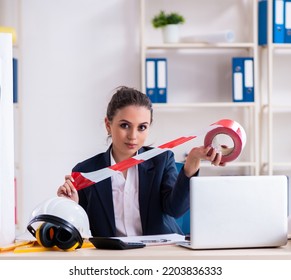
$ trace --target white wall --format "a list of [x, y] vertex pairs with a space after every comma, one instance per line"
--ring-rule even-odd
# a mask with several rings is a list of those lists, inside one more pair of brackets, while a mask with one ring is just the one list
[[105, 1], [87, 0], [26, 0], [21, 2], [19, 9], [20, 28], [19, 33], [19, 46], [21, 69], [20, 89], [21, 119], [21, 156], [22, 180], [19, 191], [21, 199], [19, 203], [19, 216], [20, 230], [25, 228], [31, 212], [34, 207], [43, 200], [56, 194], [57, 187], [62, 184], [64, 176], [70, 173], [71, 169], [76, 163], [105, 149], [106, 145], [106, 137], [103, 121], [105, 114], [105, 107], [114, 88], [120, 85], [139, 87], [140, 82], [139, 35], [138, 31], [139, 17], [139, 2], [135, 0], [109, 0]]

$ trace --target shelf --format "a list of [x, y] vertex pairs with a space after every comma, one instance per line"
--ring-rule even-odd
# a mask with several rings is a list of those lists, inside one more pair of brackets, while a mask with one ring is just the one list
[[[267, 153], [262, 155], [265, 157], [263, 161], [267, 163], [268, 173], [270, 175], [274, 174], [275, 169], [287, 167], [290, 168], [291, 166], [290, 158], [288, 150], [288, 127], [291, 111], [290, 92], [290, 82], [289, 73], [290, 67], [291, 45], [290, 43], [272, 43], [272, 36], [274, 25], [273, 20], [274, 9], [273, 1], [268, 1], [268, 15], [267, 19], [268, 25], [268, 44], [262, 47], [263, 54], [265, 59], [262, 59], [262, 72], [265, 71], [262, 79], [265, 83], [266, 89], [264, 96], [267, 103], [262, 109], [266, 109], [265, 127], [267, 132], [266, 139], [263, 139], [262, 147], [266, 146]], [[276, 158], [281, 160], [276, 162]], [[287, 123], [287, 127], [283, 126]]]
[[[227, 166], [230, 167], [256, 167], [256, 163], [254, 162], [242, 162], [236, 161], [238, 162], [231, 162], [227, 163]], [[202, 162], [201, 165], [203, 167], [213, 167], [210, 162]]]
[[266, 104], [262, 105], [262, 110], [266, 110], [270, 109], [272, 113], [291, 113], [291, 103], [290, 105], [288, 104], [277, 104], [271, 105]]
[[291, 113], [291, 105], [281, 104], [283, 105], [273, 105], [271, 106], [273, 114], [274, 113]]
[[272, 44], [272, 47], [275, 49], [291, 49], [291, 44], [284, 43], [280, 44], [276, 43], [278, 44]]
[[[237, 119], [249, 132], [250, 144], [246, 148], [246, 157], [243, 162], [236, 161], [228, 163], [228, 167], [246, 167], [251, 168], [250, 173], [258, 175], [259, 171], [259, 112], [260, 106], [258, 80], [259, 63], [257, 37], [257, 1], [249, 0], [236, 0], [232, 8], [238, 13], [234, 16], [233, 10], [228, 10], [222, 15], [221, 5], [215, 5], [209, 10], [205, 5], [205, 1], [181, 1], [175, 0], [169, 1], [140, 0], [141, 4], [141, 34], [141, 87], [143, 92], [147, 92], [146, 87], [146, 58], [157, 58], [162, 57], [168, 60], [168, 74], [169, 82], [167, 103], [153, 103], [154, 110], [160, 112], [159, 119], [162, 126], [168, 122], [169, 114], [173, 113], [173, 121], [170, 131], [165, 133], [172, 134], [173, 132], [187, 130], [187, 125], [192, 125], [192, 113], [197, 119], [197, 112], [201, 113], [206, 118], [230, 118]], [[234, 41], [230, 42], [220, 37], [221, 42], [194, 42], [181, 40], [177, 43], [163, 43], [162, 33], [155, 32], [150, 20], [155, 13], [163, 8], [170, 10], [177, 10], [190, 18], [181, 34], [181, 39], [185, 35], [199, 32], [203, 27], [208, 33], [226, 29], [233, 29], [236, 36]], [[232, 57], [247, 57], [252, 56], [254, 60], [253, 70], [255, 102], [232, 102]], [[214, 23], [219, 18], [218, 22], [215, 26], [215, 31], [208, 27], [209, 22], [208, 18], [212, 18]], [[203, 166], [210, 167], [209, 162], [203, 162]], [[159, 137], [160, 130], [155, 131]], [[167, 137], [163, 132], [163, 138]], [[195, 21], [192, 16], [196, 16]]]
[[221, 108], [226, 107], [231, 108], [235, 108], [239, 107], [244, 108], [251, 108], [255, 107], [255, 103], [253, 102], [245, 103], [247, 102], [220, 102], [214, 103], [210, 102], [212, 103], [153, 103], [153, 107], [156, 109], [172, 109], [191, 108], [217, 108], [217, 107]]
[[291, 167], [291, 162], [274, 162], [272, 165], [275, 167]]
[[172, 44], [159, 44], [147, 45], [144, 47], [148, 50], [155, 49], [206, 49], [251, 49], [257, 46], [253, 43], [217, 43], [213, 44], [209, 43], [174, 43]]

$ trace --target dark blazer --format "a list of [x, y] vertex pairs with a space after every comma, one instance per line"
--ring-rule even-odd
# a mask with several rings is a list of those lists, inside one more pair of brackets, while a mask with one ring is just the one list
[[[165, 152], [150, 159], [138, 165], [139, 179], [139, 199], [140, 213], [143, 235], [159, 234], [176, 233], [183, 234], [181, 230], [174, 220], [183, 215], [189, 208], [189, 178], [184, 175], [183, 168], [178, 175], [173, 152], [169, 151]], [[78, 191], [79, 197], [79, 203], [86, 211], [89, 219], [92, 236], [116, 236], [116, 231], [111, 182], [111, 178], [106, 179], [91, 186]], [[72, 172], [90, 172], [110, 166], [110, 147], [105, 153], [101, 153], [78, 164], [73, 168]], [[139, 154], [152, 148], [144, 147], [139, 150]]]

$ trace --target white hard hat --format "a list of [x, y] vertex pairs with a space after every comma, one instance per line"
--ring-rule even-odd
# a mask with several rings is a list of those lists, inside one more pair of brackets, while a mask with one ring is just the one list
[[56, 245], [58, 247], [65, 250], [69, 250], [82, 247], [83, 239], [91, 237], [88, 217], [84, 209], [77, 203], [70, 199], [62, 197], [53, 197], [41, 203], [33, 210], [30, 221], [27, 228], [32, 235], [36, 238], [39, 243], [45, 247], [52, 247]]

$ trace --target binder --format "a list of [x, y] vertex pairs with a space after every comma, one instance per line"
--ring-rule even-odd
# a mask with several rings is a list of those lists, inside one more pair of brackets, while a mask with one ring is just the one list
[[268, 20], [267, 13], [267, 0], [260, 0], [258, 4], [258, 44], [261, 45], [267, 45], [267, 18]]
[[157, 88], [156, 92], [157, 96], [157, 102], [160, 103], [166, 103], [167, 101], [167, 63], [166, 59], [158, 59], [156, 60], [157, 74]]
[[284, 16], [285, 4], [285, 0], [273, 0], [273, 43], [284, 43], [285, 41], [285, 27], [284, 20], [285, 22]]
[[244, 85], [243, 90], [244, 88], [243, 97], [244, 101], [247, 102], [254, 102], [254, 70], [253, 72], [254, 67], [253, 58], [245, 58], [244, 61]]
[[13, 58], [13, 103], [17, 103], [18, 101], [18, 60], [15, 58]]
[[156, 103], [157, 102], [156, 97], [156, 74], [155, 59], [147, 58], [146, 61], [146, 94], [150, 99], [152, 103]]
[[243, 100], [243, 67], [244, 69], [243, 63], [243, 59], [239, 58], [233, 58], [232, 60], [233, 84], [233, 101], [236, 102], [242, 102]]
[[287, 43], [291, 43], [291, 0], [285, 0], [285, 31], [284, 42]]
[[146, 58], [146, 93], [152, 102], [153, 103], [166, 103], [167, 101], [167, 60], [164, 58]]
[[253, 58], [251, 57], [235, 57], [232, 59], [233, 85], [232, 84], [233, 92], [233, 101], [236, 102], [254, 102], [254, 75]]

